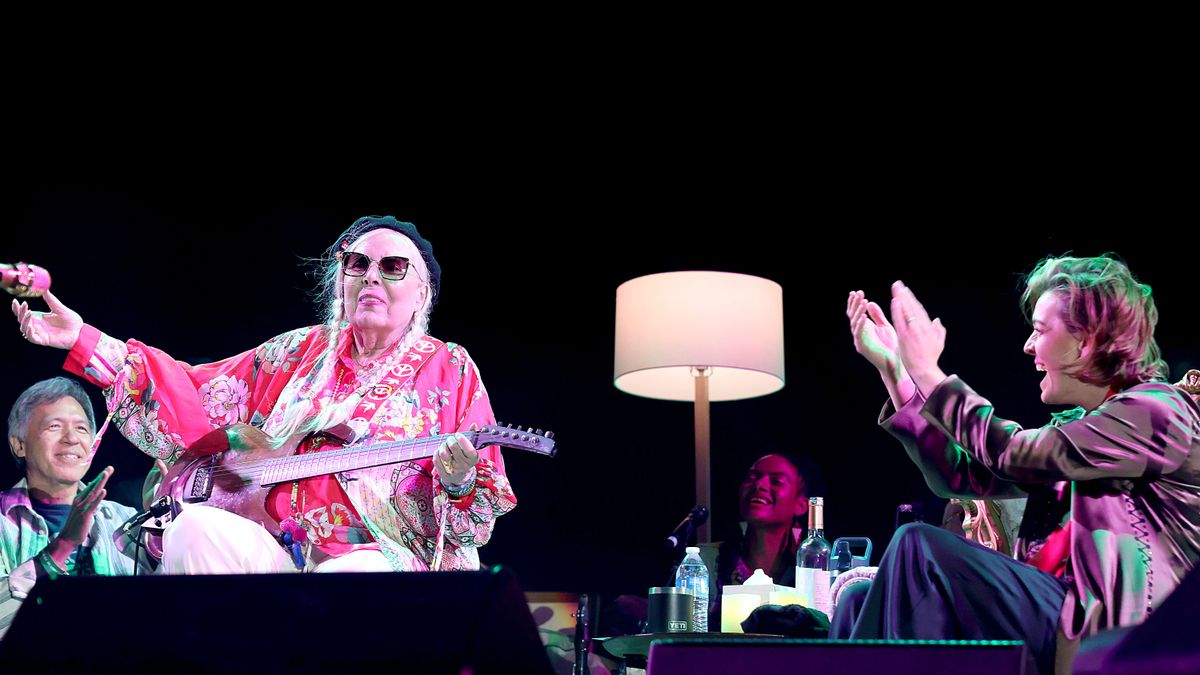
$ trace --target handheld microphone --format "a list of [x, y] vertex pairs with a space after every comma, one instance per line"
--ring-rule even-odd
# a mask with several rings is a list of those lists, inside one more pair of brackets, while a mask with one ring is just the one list
[[698, 505], [692, 509], [666, 539], [667, 543], [671, 549], [676, 549], [681, 543], [686, 543], [694, 529], [704, 524], [707, 520], [709, 513], [707, 506]]
[[51, 278], [49, 273], [46, 269], [39, 266], [19, 262], [14, 265], [0, 263], [0, 287], [16, 297], [25, 298], [41, 297], [51, 284]]

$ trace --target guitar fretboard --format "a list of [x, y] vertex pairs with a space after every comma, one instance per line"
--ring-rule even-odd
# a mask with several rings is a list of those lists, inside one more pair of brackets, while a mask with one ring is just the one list
[[[425, 438], [374, 444], [313, 453], [302, 454], [273, 459], [265, 463], [260, 480], [261, 485], [270, 485], [347, 471], [431, 457], [440, 445], [449, 435], [439, 435]], [[479, 432], [461, 432], [474, 444], [478, 443]]]

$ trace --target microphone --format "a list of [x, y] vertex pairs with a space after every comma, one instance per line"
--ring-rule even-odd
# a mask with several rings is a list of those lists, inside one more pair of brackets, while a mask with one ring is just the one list
[[117, 541], [127, 534], [134, 528], [139, 526], [147, 520], [151, 518], [155, 518], [163, 515], [170, 511], [173, 505], [173, 499], [168, 495], [164, 495], [150, 505], [149, 509], [137, 514], [129, 519], [119, 528], [114, 533], [113, 540]]
[[44, 268], [18, 261], [15, 265], [0, 263], [0, 287], [16, 297], [26, 298], [41, 297], [50, 286], [51, 280], [49, 272]]
[[667, 538], [666, 541], [671, 549], [677, 548], [681, 543], [685, 543], [689, 540], [693, 530], [706, 522], [709, 514], [709, 510], [706, 506], [698, 505], [691, 510]]

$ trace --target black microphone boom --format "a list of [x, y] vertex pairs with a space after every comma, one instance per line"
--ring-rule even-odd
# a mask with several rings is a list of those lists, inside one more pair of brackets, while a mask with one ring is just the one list
[[709, 513], [708, 507], [702, 505], [698, 505], [692, 509], [689, 513], [676, 527], [666, 540], [671, 549], [675, 549], [679, 547], [681, 543], [685, 544], [690, 540], [694, 529], [706, 523]]
[[118, 539], [122, 536], [152, 517], [158, 517], [163, 515], [172, 509], [172, 498], [168, 495], [164, 495], [154, 502], [147, 510], [137, 514], [129, 519], [119, 528], [114, 533], [114, 540]]

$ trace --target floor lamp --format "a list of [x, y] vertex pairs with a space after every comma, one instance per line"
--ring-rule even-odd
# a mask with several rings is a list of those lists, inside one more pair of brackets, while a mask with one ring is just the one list
[[[782, 287], [773, 281], [749, 275], [702, 271], [686, 271], [648, 275], [627, 281], [617, 288], [614, 360], [614, 384], [620, 391], [648, 398], [694, 402], [695, 428], [695, 504], [710, 506], [710, 481], [709, 402], [757, 397], [777, 391], [784, 386]], [[711, 541], [707, 522], [696, 535], [702, 544]]]

